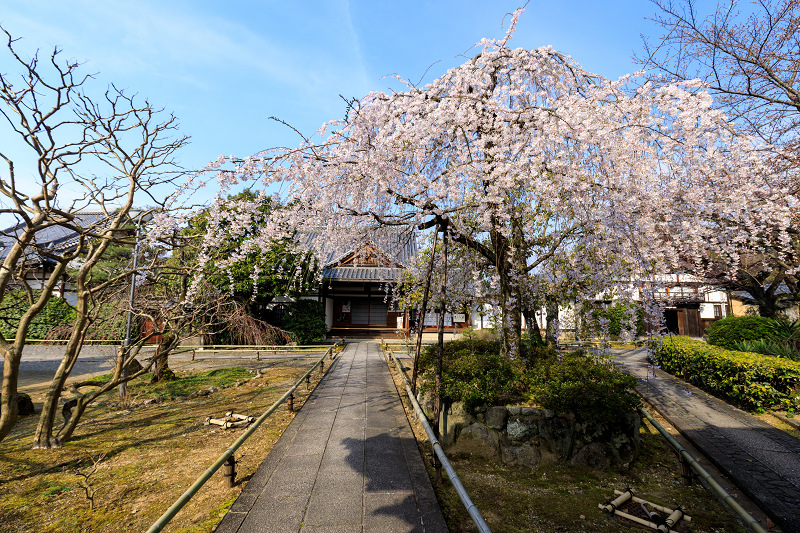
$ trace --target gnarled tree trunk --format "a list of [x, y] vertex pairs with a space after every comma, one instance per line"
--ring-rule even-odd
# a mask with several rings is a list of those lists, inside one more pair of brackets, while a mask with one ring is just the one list
[[[61, 395], [71, 371], [80, 353], [88, 326], [86, 311], [86, 297], [79, 297], [77, 308], [77, 315], [75, 324], [64, 351], [62, 359], [48, 387], [34, 438], [33, 449], [60, 447], [64, 441], [54, 430]], [[71, 419], [77, 419], [85, 408], [79, 399], [78, 405], [73, 411]]]
[[150, 383], [152, 384], [165, 381], [169, 381], [175, 379], [175, 375], [169, 367], [168, 360], [169, 354], [177, 344], [177, 335], [171, 332], [168, 332], [163, 334], [153, 357], [154, 366]]
[[18, 388], [17, 388], [19, 372], [19, 367], [21, 355], [14, 346], [7, 349], [2, 350], [4, 360], [2, 390], [0, 401], [0, 441], [4, 439], [10, 432], [13, 428], [18, 418]]

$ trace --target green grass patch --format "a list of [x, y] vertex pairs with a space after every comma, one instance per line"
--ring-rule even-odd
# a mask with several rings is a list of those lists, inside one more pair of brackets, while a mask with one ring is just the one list
[[[70, 533], [78, 531], [144, 531], [243, 433], [244, 429], [223, 430], [217, 426], [204, 426], [204, 418], [232, 411], [257, 416], [276, 401], [309, 367], [306, 361], [289, 361], [270, 367], [260, 379], [242, 367], [185, 372], [176, 364], [179, 380], [148, 386], [149, 376], [143, 376], [131, 383], [129, 389], [134, 397], [121, 409], [115, 391], [109, 393], [109, 401], [98, 402], [87, 410], [72, 439], [59, 449], [33, 450], [31, 445], [37, 421], [36, 417], [24, 417], [0, 445], [0, 532], [32, 531]], [[237, 452], [238, 486], [230, 490], [223, 484], [221, 471], [215, 474], [169, 525], [169, 531], [208, 532], [217, 524], [294, 416], [281, 408], [267, 419]], [[190, 400], [175, 399], [149, 404], [143, 400], [156, 395], [181, 395], [211, 386], [220, 387], [217, 392]], [[299, 408], [311, 391], [302, 386], [295, 394], [295, 407]], [[83, 485], [86, 474], [90, 474], [88, 482], [94, 493], [92, 504]], [[241, 386], [224, 388], [238, 380], [244, 381]], [[318, 373], [312, 373], [312, 386], [317, 382]]]
[[[184, 376], [177, 379], [161, 383], [151, 385], [147, 385], [149, 391], [158, 395], [175, 397], [187, 395], [195, 391], [207, 388], [213, 386], [217, 388], [234, 384], [235, 382], [252, 377], [251, 373], [243, 367], [232, 367], [234, 368], [217, 369], [205, 372], [201, 372]], [[148, 381], [150, 378], [150, 373], [144, 376]]]
[[[132, 395], [143, 394], [150, 394], [154, 396], [174, 397], [187, 396], [193, 392], [211, 387], [219, 388], [235, 384], [236, 382], [251, 378], [253, 374], [243, 367], [234, 367], [177, 375], [176, 379], [153, 384], [149, 383], [152, 378], [151, 372], [144, 374], [129, 382], [129, 390]], [[113, 374], [106, 374], [93, 378], [93, 381], [102, 382], [110, 380]]]

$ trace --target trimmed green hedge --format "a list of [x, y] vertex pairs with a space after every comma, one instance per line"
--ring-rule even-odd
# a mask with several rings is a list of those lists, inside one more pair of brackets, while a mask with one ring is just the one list
[[289, 305], [288, 315], [282, 328], [296, 336], [297, 344], [304, 345], [325, 341], [327, 330], [325, 322], [325, 310], [323, 304], [315, 300], [301, 299]]
[[800, 363], [786, 359], [728, 350], [685, 337], [666, 337], [652, 343], [654, 361], [666, 371], [684, 379], [714, 394], [725, 398], [749, 410], [761, 410], [771, 408], [778, 408], [794, 411], [800, 409]]
[[773, 334], [773, 330], [776, 322], [772, 319], [758, 316], [731, 316], [714, 322], [708, 329], [707, 334], [709, 344], [722, 347], [731, 350], [735, 349], [735, 344], [742, 341], [755, 341], [768, 338]]

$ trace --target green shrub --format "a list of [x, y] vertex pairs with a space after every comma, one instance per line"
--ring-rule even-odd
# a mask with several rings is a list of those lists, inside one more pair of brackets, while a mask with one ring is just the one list
[[756, 353], [769, 356], [780, 357], [797, 360], [797, 355], [792, 347], [789, 343], [771, 338], [765, 339], [740, 341], [733, 344], [733, 349], [737, 351], [744, 352]]
[[[128, 313], [119, 311], [122, 309], [126, 309], [128, 305], [127, 301], [119, 300], [105, 303], [98, 313], [96, 318], [89, 328], [87, 335], [87, 339], [100, 340], [120, 340], [125, 339]], [[138, 336], [139, 322], [138, 317], [132, 316], [132, 335], [134, 339]]]
[[756, 316], [746, 316], [736, 317], [732, 316], [714, 322], [707, 330], [708, 343], [712, 345], [718, 346], [729, 349], [734, 349], [735, 342], [760, 340], [768, 338], [772, 335], [775, 321], [769, 318]]
[[520, 358], [528, 370], [532, 368], [541, 362], [549, 360], [556, 356], [556, 350], [552, 347], [536, 345], [531, 346], [524, 343], [521, 347], [521, 354]]
[[[76, 314], [75, 310], [63, 299], [57, 296], [51, 296], [42, 310], [33, 318], [27, 333], [27, 339], [44, 339], [51, 329], [73, 322]], [[14, 338], [20, 319], [29, 306], [26, 295], [21, 291], [12, 291], [4, 295], [2, 305], [2, 317], [0, 317], [0, 331], [6, 339]]]
[[528, 374], [531, 387], [531, 400], [541, 407], [559, 413], [575, 413], [577, 419], [586, 422], [600, 422], [612, 424], [619, 422], [639, 405], [639, 398], [633, 390], [637, 383], [636, 378], [622, 372], [607, 361], [586, 355], [582, 352], [575, 352], [558, 357], [552, 357], [541, 360]]
[[[623, 373], [605, 362], [577, 352], [558, 357], [553, 349], [540, 348], [532, 362], [511, 359], [500, 354], [501, 344], [497, 341], [483, 341], [475, 339], [466, 339], [444, 343], [442, 381], [442, 399], [447, 403], [463, 401], [468, 410], [474, 410], [477, 406], [532, 402], [540, 407], [561, 413], [573, 412], [579, 420], [612, 423], [634, 410], [640, 401], [632, 389], [636, 384], [636, 378]], [[423, 390], [432, 390], [435, 382], [434, 372], [437, 346], [428, 346], [419, 359]]]
[[634, 335], [641, 336], [644, 334], [644, 327], [643, 312], [641, 307], [637, 305], [633, 305], [633, 310], [629, 309], [631, 305], [624, 302], [618, 302], [613, 306], [603, 310], [598, 309], [592, 312], [592, 316], [595, 322], [596, 331], [599, 331], [599, 319], [604, 318], [609, 320], [608, 327], [608, 332], [611, 337], [617, 338], [621, 335], [622, 331], [630, 329], [630, 315], [631, 311], [636, 315], [634, 322], [636, 330]]
[[[471, 410], [480, 405], [497, 405], [524, 397], [524, 382], [520, 363], [500, 354], [501, 345], [497, 341], [473, 339], [465, 339], [445, 343], [442, 366], [442, 381], [441, 396], [443, 401], [448, 404], [458, 401], [464, 402], [466, 409]], [[420, 371], [423, 375], [422, 390], [429, 391], [435, 387], [435, 366], [437, 345], [427, 346], [420, 358]]]
[[322, 341], [326, 338], [327, 332], [325, 321], [325, 311], [322, 303], [315, 300], [302, 299], [289, 305], [288, 315], [282, 328], [296, 336], [298, 344], [302, 345], [311, 344]]
[[[93, 318], [87, 329], [85, 340], [97, 340], [120, 341], [125, 338], [127, 321], [127, 300], [113, 300], [102, 303], [100, 308], [92, 311]], [[47, 330], [45, 338], [52, 340], [65, 340], [69, 338], [73, 330], [75, 318], [74, 309], [69, 320]], [[138, 335], [139, 322], [136, 316], [132, 316], [132, 334], [134, 338]]]
[[630, 331], [630, 313], [634, 313], [635, 316], [633, 325], [635, 326], [634, 336], [644, 336], [644, 318], [643, 311], [640, 305], [633, 303], [623, 301], [619, 301], [612, 306], [606, 309], [592, 309], [590, 315], [590, 319], [586, 321], [582, 321], [581, 330], [581, 336], [596, 336], [602, 334], [602, 329], [600, 325], [600, 320], [604, 319], [608, 320], [608, 335], [614, 340], [618, 340], [623, 331]]
[[760, 410], [777, 407], [793, 411], [800, 408], [800, 363], [786, 359], [729, 350], [685, 337], [667, 337], [651, 343], [654, 361], [666, 371], [684, 379], [714, 394], [727, 399], [749, 410]]
[[[476, 355], [484, 355], [500, 353], [502, 346], [499, 340], [493, 339], [481, 339], [474, 337], [445, 342], [443, 348], [443, 366], [455, 359], [460, 354], [465, 351], [469, 352]], [[435, 344], [425, 346], [425, 350], [420, 355], [419, 367], [421, 372], [434, 368], [436, 357], [437, 347]]]
[[789, 353], [788, 357], [792, 358], [796, 361], [800, 361], [800, 320], [791, 321], [785, 317], [780, 316], [773, 320], [770, 339], [776, 343], [786, 346]]

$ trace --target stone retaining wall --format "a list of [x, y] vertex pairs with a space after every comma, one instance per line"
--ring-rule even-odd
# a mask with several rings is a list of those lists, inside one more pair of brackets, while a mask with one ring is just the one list
[[[474, 414], [467, 412], [462, 403], [458, 402], [449, 407], [440, 417], [441, 440], [448, 453], [463, 454], [475, 454], [508, 464], [526, 466], [534, 469], [541, 462], [569, 463], [603, 469], [614, 463], [629, 463], [638, 451], [640, 439], [639, 435], [640, 419], [638, 414], [633, 412], [617, 425], [589, 424], [578, 422], [574, 414], [562, 415], [538, 408], [515, 406], [497, 406], [478, 408]], [[420, 403], [428, 416], [432, 415], [432, 402], [423, 398]]]

